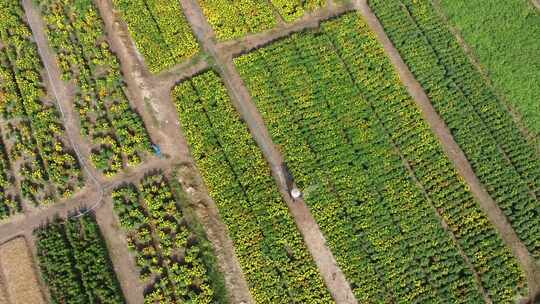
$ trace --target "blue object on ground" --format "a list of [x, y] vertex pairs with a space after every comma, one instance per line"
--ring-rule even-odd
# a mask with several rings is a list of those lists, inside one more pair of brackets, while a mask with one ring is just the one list
[[162, 156], [161, 150], [159, 146], [154, 144], [152, 144], [152, 148], [154, 149], [156, 155], [161, 158]]

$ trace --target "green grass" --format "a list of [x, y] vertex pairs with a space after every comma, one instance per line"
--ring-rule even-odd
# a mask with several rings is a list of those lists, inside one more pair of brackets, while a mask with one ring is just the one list
[[470, 46], [498, 89], [506, 95], [513, 107], [520, 111], [527, 127], [534, 133], [538, 135], [540, 131], [540, 102], [539, 98], [540, 86], [540, 40], [537, 35], [540, 31], [540, 15], [530, 2], [525, 0], [515, 1], [449, 0], [441, 0], [443, 10], [449, 17], [452, 24], [460, 30], [466, 42]]

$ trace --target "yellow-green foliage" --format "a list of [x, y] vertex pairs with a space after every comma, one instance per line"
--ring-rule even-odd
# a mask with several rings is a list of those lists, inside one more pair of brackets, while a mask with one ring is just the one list
[[197, 41], [183, 12], [179, 1], [159, 0], [114, 0], [116, 7], [120, 10], [138, 49], [142, 54], [151, 72], [156, 73], [167, 69], [195, 55], [200, 49]]

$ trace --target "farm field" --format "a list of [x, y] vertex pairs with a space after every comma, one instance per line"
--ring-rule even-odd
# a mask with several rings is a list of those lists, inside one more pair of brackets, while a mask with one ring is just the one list
[[[18, 3], [10, 1], [0, 3], [0, 37], [3, 46], [0, 52], [0, 94], [2, 98], [0, 105], [0, 171], [0, 188], [5, 189], [0, 196], [0, 218], [21, 210], [20, 197], [32, 206], [49, 204], [58, 199], [69, 197], [81, 187], [83, 176], [75, 156], [65, 137], [64, 130], [54, 99], [45, 90], [41, 74], [43, 67], [29, 28], [24, 21], [24, 12]], [[9, 168], [13, 174], [8, 173]]]
[[[509, 219], [520, 238], [536, 258], [540, 258], [540, 206], [537, 201], [540, 194], [540, 156], [532, 145], [524, 138], [499, 99], [486, 85], [480, 74], [476, 71], [443, 21], [436, 13], [428, 1], [401, 1], [402, 7], [399, 3], [371, 0], [371, 5], [405, 61], [426, 91], [436, 109], [449, 126], [455, 139], [466, 155], [481, 182]], [[418, 35], [420, 39], [409, 39]]]
[[496, 2], [429, 0], [237, 0], [16, 0], [0, 2], [0, 304], [120, 304], [276, 304], [462, 303], [473, 304], [540, 304], [540, 157], [537, 132], [536, 81], [535, 31], [538, 14], [535, 0]]
[[228, 0], [198, 0], [204, 13], [207, 17], [209, 22], [215, 30], [218, 40], [225, 40], [239, 38], [251, 33], [261, 32], [272, 28], [278, 24], [280, 17], [286, 22], [295, 21], [306, 13], [323, 6], [326, 4], [326, 0], [309, 0], [305, 1], [287, 0], [273, 0], [267, 1], [245, 0], [234, 1]]
[[91, 142], [91, 159], [95, 166], [105, 174], [110, 177], [127, 166], [135, 166], [140, 164], [146, 153], [150, 151], [150, 140], [141, 118], [131, 107], [127, 98], [118, 60], [110, 50], [109, 45], [105, 38], [104, 26], [95, 6], [91, 0], [71, 1], [46, 0], [39, 3], [47, 28], [49, 42], [57, 53], [59, 64], [63, 74], [63, 80], [68, 81], [75, 87], [75, 109], [80, 118], [81, 133]]
[[37, 274], [34, 267], [34, 263], [26, 241], [23, 237], [19, 237], [0, 245], [0, 278], [0, 297], [1, 303], [21, 304], [32, 303], [39, 304], [46, 303], [43, 296]]
[[170, 68], [184, 60], [194, 56], [199, 50], [198, 43], [184, 15], [179, 1], [174, 2], [162, 0], [115, 0], [114, 4], [121, 14], [128, 26], [130, 32], [138, 49], [143, 55], [150, 72], [157, 73]]
[[237, 255], [256, 303], [288, 303], [295, 301], [306, 303], [328, 303], [332, 301], [322, 282], [321, 278], [302, 240], [270, 174], [269, 168], [246, 126], [235, 111], [224, 85], [216, 73], [209, 71], [181, 83], [173, 90], [173, 97], [176, 104], [182, 125], [196, 162], [211, 196], [215, 201], [234, 243]]
[[[457, 1], [446, 0], [440, 1], [442, 9], [448, 16], [452, 24], [460, 31], [468, 45], [470, 46], [490, 77], [499, 89], [508, 97], [508, 101], [520, 112], [529, 129], [536, 134], [540, 134], [540, 106], [537, 93], [540, 89], [540, 60], [537, 55], [540, 48], [540, 42], [530, 33], [538, 33], [540, 29], [540, 18], [538, 10], [529, 1], [508, 1], [486, 5], [485, 1]], [[484, 24], [480, 28], [478, 24]]]
[[75, 217], [65, 220], [59, 219], [35, 231], [38, 262], [43, 280], [48, 287], [52, 303], [124, 303], [123, 295], [115, 275], [103, 240], [98, 226], [92, 214], [79, 217]]
[[186, 202], [178, 200], [178, 194], [163, 175], [159, 174], [146, 176], [138, 185], [129, 184], [116, 189], [112, 194], [114, 209], [119, 219], [123, 231], [126, 235], [129, 247], [134, 253], [142, 282], [146, 285], [144, 298], [146, 303], [222, 303], [226, 301], [222, 275], [218, 271], [211, 247], [194, 220], [192, 215], [184, 210]]
[[[404, 89], [383, 52], [364, 22], [353, 13], [323, 24], [319, 32], [298, 34], [236, 59], [236, 64], [268, 126], [275, 143], [279, 145], [300, 188], [305, 189], [305, 198], [349, 280], [360, 302], [385, 302], [397, 297], [408, 301], [457, 303], [465, 291], [468, 299], [481, 298], [472, 272], [478, 272], [483, 286], [496, 302], [510, 300], [520, 291], [516, 288], [524, 283], [522, 274], [515, 260], [454, 170]], [[443, 229], [439, 216], [449, 226], [456, 241]], [[442, 256], [448, 257], [433, 265], [429, 261]], [[466, 267], [462, 255], [469, 259], [472, 267]], [[446, 276], [440, 274], [441, 267], [445, 268]], [[362, 52], [370, 54], [367, 58], [361, 56]], [[439, 283], [433, 283], [436, 276]]]

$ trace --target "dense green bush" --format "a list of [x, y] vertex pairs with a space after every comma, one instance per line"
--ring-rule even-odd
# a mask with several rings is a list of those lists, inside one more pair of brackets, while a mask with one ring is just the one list
[[92, 214], [81, 217], [64, 220], [58, 219], [35, 232], [38, 260], [44, 282], [48, 285], [48, 289], [51, 296], [52, 303], [82, 303], [109, 303], [114, 304], [125, 303], [121, 289], [117, 280], [98, 226]]

